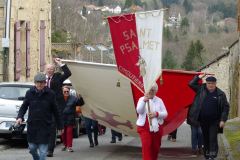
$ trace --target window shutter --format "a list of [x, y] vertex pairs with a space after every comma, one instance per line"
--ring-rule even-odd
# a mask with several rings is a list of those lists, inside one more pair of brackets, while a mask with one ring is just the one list
[[29, 78], [30, 76], [30, 29], [31, 31], [30, 27], [30, 23], [28, 20], [26, 23], [26, 77]]
[[15, 34], [14, 37], [14, 80], [17, 81], [20, 79], [21, 73], [21, 58], [20, 39], [21, 38], [20, 35], [20, 21], [16, 21], [18, 22], [15, 22], [14, 29]]
[[42, 20], [40, 22], [40, 71], [42, 72], [44, 71], [45, 61], [45, 28], [46, 30], [45, 22], [46, 21]]

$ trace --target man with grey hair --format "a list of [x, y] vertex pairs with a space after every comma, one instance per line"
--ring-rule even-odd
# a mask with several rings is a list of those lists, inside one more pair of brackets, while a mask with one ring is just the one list
[[[65, 104], [64, 97], [62, 91], [62, 86], [64, 81], [71, 76], [71, 72], [67, 66], [66, 64], [63, 64], [60, 58], [55, 58], [54, 61], [57, 66], [61, 69], [63, 73], [57, 72], [55, 72], [55, 65], [51, 64], [47, 64], [46, 67], [45, 71], [47, 80], [46, 81], [48, 87], [52, 90], [53, 90], [56, 95], [56, 99], [58, 107], [60, 113], [62, 113], [63, 109], [64, 107], [65, 109]], [[51, 131], [51, 135], [49, 143], [48, 154], [47, 156], [49, 157], [53, 157], [54, 147], [55, 149], [56, 131], [56, 124], [54, 123], [52, 123]]]
[[38, 73], [34, 78], [35, 86], [29, 89], [26, 93], [25, 98], [21, 107], [18, 114], [16, 122], [17, 124], [21, 124], [24, 120], [24, 115], [28, 109], [27, 130], [27, 138], [29, 146], [30, 153], [32, 154], [33, 160], [45, 160], [46, 154], [47, 156], [48, 144], [51, 130], [50, 129], [52, 121], [52, 117], [54, 117], [56, 121], [58, 130], [63, 130], [63, 125], [61, 116], [58, 110], [56, 102], [56, 98], [54, 92], [46, 86], [46, 76], [42, 73]]
[[200, 125], [202, 131], [203, 137], [204, 151], [204, 155], [206, 159], [216, 159], [218, 152], [218, 143], [217, 134], [223, 132], [224, 125], [228, 118], [229, 110], [229, 104], [226, 97], [225, 93], [220, 89], [216, 85], [217, 79], [212, 76], [206, 77], [206, 83], [200, 84], [199, 81], [206, 76], [205, 72], [204, 74], [197, 75], [190, 81], [189, 85], [196, 93], [193, 103], [189, 110], [188, 115], [188, 124], [195, 126]]

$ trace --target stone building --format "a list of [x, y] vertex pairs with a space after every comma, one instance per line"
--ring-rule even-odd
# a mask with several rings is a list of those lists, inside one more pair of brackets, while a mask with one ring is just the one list
[[0, 0], [0, 33], [1, 39], [0, 52], [2, 53], [0, 57], [0, 81], [32, 81], [33, 78], [36, 72], [43, 71], [45, 64], [50, 62], [51, 58], [51, 0]]
[[221, 55], [205, 66], [200, 69], [202, 72], [213, 73], [218, 80], [217, 82], [217, 86], [223, 90], [226, 94], [227, 98], [230, 103], [231, 108], [230, 109], [230, 118], [234, 118], [235, 117], [240, 116], [240, 87], [239, 89], [240, 83], [240, 77], [239, 73], [240, 69], [239, 48], [239, 41], [237, 40], [229, 47], [228, 51]]

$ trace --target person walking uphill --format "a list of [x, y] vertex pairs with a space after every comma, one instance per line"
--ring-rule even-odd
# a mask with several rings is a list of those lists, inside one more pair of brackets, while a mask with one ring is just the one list
[[[46, 65], [45, 71], [47, 80], [46, 79], [47, 85], [48, 87], [53, 90], [56, 95], [56, 99], [59, 111], [60, 111], [61, 114], [63, 110], [64, 107], [65, 109], [65, 103], [63, 94], [62, 89], [63, 82], [69, 77], [71, 76], [71, 72], [67, 66], [67, 65], [62, 63], [61, 59], [57, 58], [54, 59], [56, 65], [60, 67], [63, 72], [63, 74], [59, 72], [55, 72], [55, 65], [51, 64]], [[56, 131], [56, 125], [54, 121], [51, 125], [51, 134], [48, 148], [48, 152], [47, 156], [49, 157], [53, 157], [54, 147], [55, 149]]]
[[[97, 121], [93, 119], [87, 118], [89, 117], [84, 117], [84, 119], [86, 130], [88, 137], [90, 145], [90, 148], [93, 148], [94, 146], [95, 143], [95, 146], [98, 146], [98, 121]], [[92, 132], [94, 133], [93, 136], [94, 135], [92, 138]], [[94, 136], [94, 140], [93, 142], [93, 138]]]
[[75, 96], [71, 95], [70, 94], [70, 88], [67, 86], [63, 86], [63, 92], [66, 105], [64, 109], [63, 110], [63, 115], [64, 131], [62, 134], [62, 138], [64, 146], [62, 149], [62, 151], [68, 150], [66, 151], [71, 152], [73, 152], [72, 146], [73, 136], [73, 126], [75, 125], [76, 107], [77, 106], [81, 106], [85, 103], [84, 102], [82, 98], [80, 102], [80, 99]]
[[213, 159], [217, 157], [218, 151], [218, 143], [217, 134], [223, 132], [224, 125], [228, 118], [229, 110], [229, 104], [226, 97], [225, 93], [216, 86], [217, 79], [212, 76], [206, 78], [206, 83], [200, 84], [197, 82], [201, 79], [207, 75], [203, 74], [195, 76], [189, 85], [196, 93], [196, 97], [195, 95], [194, 101], [188, 113], [188, 123], [195, 125], [200, 124], [202, 131], [203, 135], [204, 155], [206, 159]]
[[[164, 121], [168, 114], [164, 104], [162, 100], [158, 97], [156, 95], [158, 88], [157, 84], [154, 84], [153, 86], [147, 94], [139, 99], [136, 109], [138, 114], [138, 118], [136, 123], [137, 125], [137, 132], [139, 133], [142, 144], [142, 154], [143, 160], [157, 160], [159, 151], [161, 144], [162, 133], [163, 131], [162, 125]], [[146, 105], [148, 102], [150, 105], [150, 110], [148, 113]], [[149, 120], [151, 120], [152, 124], [151, 129], [149, 126]]]
[[16, 122], [17, 124], [21, 124], [24, 120], [24, 115], [28, 109], [27, 130], [27, 139], [29, 147], [30, 153], [32, 154], [33, 160], [45, 160], [46, 154], [47, 156], [48, 144], [51, 130], [50, 129], [53, 115], [56, 121], [58, 129], [61, 130], [63, 129], [62, 119], [57, 107], [55, 94], [52, 90], [46, 87], [46, 76], [42, 73], [38, 73], [34, 78], [35, 86], [29, 89], [26, 93], [25, 98], [21, 107], [18, 114]]

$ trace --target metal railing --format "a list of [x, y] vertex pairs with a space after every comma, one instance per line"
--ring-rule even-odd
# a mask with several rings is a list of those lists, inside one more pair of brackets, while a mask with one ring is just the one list
[[102, 63], [111, 64], [115, 64], [115, 57], [113, 52], [113, 48], [110, 46], [106, 46], [102, 44], [83, 44], [77, 43], [79, 44], [65, 43], [52, 43], [52, 55], [55, 56], [59, 57], [64, 59], [75, 60], [90, 62]]

